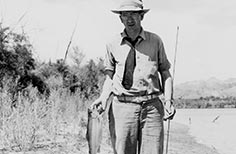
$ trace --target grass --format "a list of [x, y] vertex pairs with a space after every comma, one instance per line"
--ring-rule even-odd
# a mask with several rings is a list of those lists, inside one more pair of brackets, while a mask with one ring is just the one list
[[0, 92], [0, 152], [31, 152], [42, 151], [42, 153], [71, 153], [80, 151], [80, 153], [87, 153], [87, 143], [85, 138], [87, 119], [87, 108], [92, 100], [83, 101], [78, 94], [71, 95], [66, 90], [62, 89], [55, 90], [51, 92], [51, 95], [48, 100], [43, 99], [38, 97], [37, 90], [30, 86], [28, 90], [29, 95], [26, 97], [20, 94], [17, 100], [17, 108], [11, 108], [11, 103], [12, 101], [10, 95], [4, 90]]

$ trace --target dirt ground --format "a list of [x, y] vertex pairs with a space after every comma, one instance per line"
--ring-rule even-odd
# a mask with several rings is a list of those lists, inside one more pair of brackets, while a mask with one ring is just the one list
[[[80, 130], [79, 134], [75, 132], [73, 127], [71, 126], [58, 131], [57, 138], [53, 139], [56, 141], [53, 143], [48, 141], [48, 144], [46, 139], [42, 140], [35, 144], [33, 148], [29, 151], [21, 152], [16, 148], [10, 151], [6, 149], [1, 149], [0, 154], [88, 154], [88, 145], [86, 139], [85, 140], [86, 129]], [[188, 135], [188, 128], [184, 125], [172, 122], [171, 127], [170, 133], [169, 142], [168, 154], [219, 154], [214, 147], [208, 147], [202, 144], [197, 143], [193, 136]], [[112, 154], [113, 152], [110, 143], [109, 135], [108, 131], [107, 122], [104, 125], [103, 137], [100, 154]], [[53, 140], [47, 139], [51, 141]]]

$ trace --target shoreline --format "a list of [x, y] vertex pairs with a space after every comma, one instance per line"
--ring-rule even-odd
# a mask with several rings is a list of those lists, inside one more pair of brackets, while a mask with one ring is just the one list
[[[168, 149], [168, 154], [220, 154], [214, 147], [210, 147], [206, 145], [197, 142], [195, 138], [189, 134], [189, 127], [186, 125], [179, 123], [171, 121]], [[45, 147], [37, 148], [36, 148], [31, 151], [24, 152], [4, 151], [0, 151], [0, 153], [9, 154], [48, 154], [52, 153], [71, 154], [76, 154], [78, 153], [83, 154], [87, 154], [88, 152], [88, 145], [86, 139], [83, 137], [79, 139], [77, 135], [69, 134], [65, 134], [63, 137], [64, 141], [54, 145], [45, 145]], [[101, 152], [98, 154], [113, 154], [113, 151], [111, 146], [110, 141], [107, 123], [104, 126], [103, 137], [101, 145]], [[164, 150], [163, 154], [167, 154], [165, 150], [166, 144], [167, 122], [164, 122], [165, 135]], [[82, 131], [80, 135], [85, 135], [85, 131], [86, 130]]]
[[[184, 154], [182, 153], [191, 154], [220, 154], [214, 147], [210, 147], [208, 146], [197, 142], [195, 138], [189, 134], [189, 130], [190, 128], [186, 125], [171, 121], [169, 137], [168, 152], [168, 154]], [[165, 132], [165, 136], [164, 151], [166, 147], [167, 128], [167, 122], [165, 122], [164, 125]], [[166, 152], [165, 150], [164, 153]]]

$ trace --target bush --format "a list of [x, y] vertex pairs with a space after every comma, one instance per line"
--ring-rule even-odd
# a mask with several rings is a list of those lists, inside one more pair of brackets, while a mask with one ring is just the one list
[[[67, 65], [63, 60], [59, 59], [55, 63], [51, 62], [45, 63], [36, 62], [32, 54], [32, 46], [24, 33], [18, 34], [11, 32], [8, 27], [4, 28], [0, 27], [0, 146], [4, 149], [16, 151], [28, 151], [34, 149], [39, 146], [61, 144], [61, 138], [66, 136], [75, 137], [78, 145], [83, 145], [84, 147], [86, 125], [87, 109], [90, 104], [99, 94], [105, 78], [103, 68], [103, 60], [100, 59], [96, 64], [92, 59], [86, 64], [82, 66], [81, 63], [84, 56], [82, 53], [78, 52], [74, 55], [80, 56], [74, 59], [75, 65], [71, 66]], [[40, 85], [45, 85], [41, 81], [45, 82], [48, 86], [50, 90], [50, 94], [47, 98], [39, 96], [37, 92], [42, 90], [32, 82], [35, 79], [40, 79]], [[18, 90], [21, 81], [27, 81], [26, 84], [22, 83], [24, 91]], [[28, 75], [26, 80], [22, 74]], [[16, 104], [15, 108], [12, 104], [13, 100]]]
[[5, 28], [1, 26], [1, 22], [0, 25], [0, 81], [1, 85], [3, 85], [2, 80], [4, 77], [11, 77], [14, 81], [23, 70], [20, 69], [28, 69], [29, 67], [30, 62], [34, 61], [32, 53], [32, 46], [30, 43], [28, 38], [24, 33], [20, 34], [15, 33], [11, 31], [9, 27]]

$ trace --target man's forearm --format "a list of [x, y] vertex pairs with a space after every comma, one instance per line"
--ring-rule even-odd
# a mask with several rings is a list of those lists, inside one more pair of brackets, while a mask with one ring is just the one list
[[169, 101], [169, 100], [173, 99], [172, 96], [172, 79], [170, 75], [169, 77], [165, 79], [164, 90], [165, 101]]
[[172, 79], [171, 75], [169, 71], [165, 71], [161, 73], [162, 80], [164, 91], [165, 102], [166, 101], [170, 101], [172, 98], [172, 89], [173, 91], [172, 86], [173, 86], [172, 83]]
[[100, 97], [103, 101], [106, 101], [109, 97], [112, 91], [112, 80], [109, 75], [106, 75], [106, 79], [103, 85], [102, 91]]

